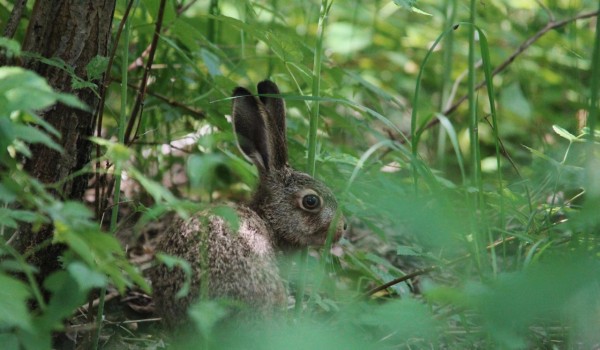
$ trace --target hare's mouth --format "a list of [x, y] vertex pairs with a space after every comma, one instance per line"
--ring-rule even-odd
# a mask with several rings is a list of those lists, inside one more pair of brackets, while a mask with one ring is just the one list
[[341, 230], [337, 230], [337, 229], [333, 232], [330, 233], [330, 228], [329, 226], [324, 229], [318, 233], [313, 236], [318, 243], [316, 244], [319, 245], [324, 245], [328, 238], [331, 233], [332, 236], [332, 243], [338, 242], [341, 238], [343, 233]]

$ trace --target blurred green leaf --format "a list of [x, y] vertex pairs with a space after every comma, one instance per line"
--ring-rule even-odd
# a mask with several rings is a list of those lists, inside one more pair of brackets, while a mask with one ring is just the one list
[[421, 10], [414, 6], [418, 2], [415, 0], [393, 0], [393, 2], [397, 5], [408, 9], [414, 12], [425, 15], [432, 16], [432, 15], [428, 13]]
[[16, 124], [18, 125], [13, 125], [12, 131], [15, 138], [19, 138], [26, 142], [31, 143], [38, 143], [42, 144], [59, 152], [63, 151], [62, 147], [55, 142], [45, 133], [34, 127], [24, 125], [20, 125]]
[[31, 317], [28, 310], [28, 301], [31, 295], [27, 286], [22, 282], [14, 278], [1, 273], [0, 274], [0, 284], [3, 288], [0, 288], [0, 332], [5, 329], [15, 327], [28, 331], [33, 331], [33, 326]]
[[0, 47], [6, 50], [4, 54], [8, 57], [12, 57], [16, 56], [17, 57], [21, 55], [21, 46], [18, 41], [5, 37], [0, 37]]
[[224, 164], [224, 160], [221, 154], [212, 154], [194, 155], [188, 156], [186, 170], [191, 186], [198, 188], [205, 188], [216, 182], [218, 174], [216, 173], [217, 167]]
[[95, 271], [91, 269], [82, 263], [75, 262], [68, 265], [67, 270], [71, 276], [77, 283], [81, 290], [86, 291], [94, 288], [98, 288], [106, 285], [107, 281], [106, 276]]
[[397, 255], [416, 256], [420, 256], [423, 254], [418, 250], [421, 250], [413, 247], [412, 247], [400, 245], [396, 247], [396, 253]]
[[228, 308], [216, 301], [200, 301], [192, 306], [189, 311], [189, 314], [198, 330], [204, 337], [208, 337], [212, 334], [213, 330], [219, 321], [223, 320], [229, 313]]
[[[88, 109], [85, 105], [73, 96], [54, 92], [44, 79], [35, 73], [19, 67], [0, 67], [0, 115], [7, 115], [13, 111], [23, 110], [30, 111], [43, 109], [59, 101], [73, 107], [84, 109]], [[30, 97], [35, 94], [35, 98]]]
[[221, 217], [226, 221], [233, 232], [238, 232], [239, 227], [241, 223], [240, 219], [238, 216], [238, 212], [234, 208], [224, 205], [220, 205], [222, 206], [218, 206], [210, 208], [210, 212], [217, 216]]
[[531, 119], [532, 115], [532, 110], [531, 105], [524, 95], [520, 85], [516, 81], [501, 90], [500, 95], [500, 102], [502, 106], [516, 115], [522, 118], [527, 120]]
[[210, 75], [214, 77], [219, 75], [223, 75], [220, 69], [220, 61], [218, 57], [211, 52], [203, 48], [200, 50], [200, 54], [203, 60], [203, 61], [207, 68]]

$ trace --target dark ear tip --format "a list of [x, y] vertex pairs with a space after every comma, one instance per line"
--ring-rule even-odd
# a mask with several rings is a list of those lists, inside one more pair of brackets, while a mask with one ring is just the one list
[[232, 97], [248, 96], [252, 96], [252, 93], [246, 89], [242, 87], [236, 87], [233, 91], [232, 93]]
[[277, 85], [273, 82], [267, 79], [260, 82], [257, 86], [257, 90], [260, 92], [264, 92], [268, 93], [279, 94], [279, 89]]

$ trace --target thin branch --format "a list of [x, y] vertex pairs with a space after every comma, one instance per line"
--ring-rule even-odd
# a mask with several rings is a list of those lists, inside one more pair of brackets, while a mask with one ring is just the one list
[[[205, 119], [206, 115], [203, 110], [195, 109], [183, 103], [163, 95], [155, 92], [146, 91], [146, 94], [161, 100], [166, 103], [174, 107], [180, 108], [192, 115], [198, 119]], [[128, 84], [128, 86], [134, 88], [138, 88], [132, 84]]]
[[186, 11], [193, 5], [198, 1], [196, 0], [193, 0], [188, 3], [188, 4], [181, 6], [183, 5], [179, 5], [176, 11], [177, 15], [178, 16], [179, 16]]
[[[111, 81], [111, 76], [110, 74], [122, 32], [125, 24], [128, 19], [130, 11], [135, 0], [130, 0], [128, 4], [118, 28], [116, 36], [107, 67], [101, 87], [101, 97], [99, 103], [97, 112], [94, 116], [95, 120], [93, 124], [96, 124], [96, 136], [101, 138], [101, 130], [103, 118], [106, 95], [106, 92]], [[98, 217], [103, 210], [105, 204], [100, 198], [100, 181], [97, 181], [95, 189], [96, 207], [96, 217]], [[96, 144], [96, 159], [100, 159], [100, 146]], [[100, 168], [100, 164], [97, 160], [95, 175], [97, 179], [99, 175], [98, 170]]]
[[143, 107], [142, 105], [145, 96], [147, 83], [148, 81], [149, 75], [157, 48], [163, 22], [164, 13], [166, 2], [166, 0], [161, 0], [160, 4], [154, 33], [148, 58], [136, 99], [126, 131], [125, 136], [125, 144], [129, 144], [132, 140], [132, 136], [131, 134], [136, 123], [139, 125], [138, 119], [142, 117], [140, 111]]
[[440, 268], [439, 266], [431, 266], [426, 268], [418, 270], [390, 281], [382, 285], [376, 287], [363, 294], [366, 296], [371, 296], [378, 292], [386, 289], [392, 286], [400, 283], [414, 278], [418, 276], [426, 274]]
[[[592, 12], [582, 13], [567, 19], [559, 21], [550, 21], [541, 29], [532, 36], [523, 42], [507, 59], [494, 69], [491, 76], [493, 77], [502, 72], [521, 54], [540, 38], [551, 30], [559, 28], [577, 20], [597, 17], [600, 11], [594, 11]], [[447, 115], [451, 114], [457, 110], [457, 108], [469, 97], [466, 95], [461, 96], [454, 104], [444, 110], [442, 114]], [[439, 123], [437, 118], [429, 122], [425, 127], [425, 130]], [[475, 90], [478, 90], [485, 85], [485, 81], [482, 81], [476, 85]]]
[[19, 22], [22, 16], [23, 10], [27, 4], [27, 0], [16, 0], [7, 23], [6, 27], [5, 27], [3, 32], [3, 36], [7, 38], [13, 38], [17, 28]]
[[[413, 272], [409, 274], [399, 277], [384, 284], [376, 287], [370, 290], [363, 294], [363, 296], [371, 296], [376, 293], [380, 291], [388, 288], [399, 283], [412, 279], [418, 276], [426, 274], [436, 270], [441, 269], [442, 266], [438, 265], [434, 265]], [[515, 239], [515, 237], [511, 236], [509, 237], [500, 239], [490, 244], [485, 248], [489, 250], [507, 242], [511, 241]], [[467, 254], [463, 256], [455, 259], [445, 264], [444, 267], [452, 266], [457, 263], [467, 259], [471, 256], [471, 254]]]

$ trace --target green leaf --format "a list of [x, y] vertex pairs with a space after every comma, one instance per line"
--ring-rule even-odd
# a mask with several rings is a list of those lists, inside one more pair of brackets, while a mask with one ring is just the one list
[[547, 161], [551, 163], [551, 164], [555, 166], [559, 166], [561, 164], [560, 163], [543, 153], [535, 149], [525, 146], [523, 146], [527, 149], [535, 156], [542, 159]]
[[221, 303], [212, 300], [210, 301], [201, 301], [193, 305], [190, 309], [188, 313], [194, 322], [199, 331], [204, 337], [208, 337], [212, 332], [216, 325], [230, 313], [227, 307]]
[[0, 47], [5, 49], [4, 55], [8, 57], [17, 56], [17, 57], [21, 55], [21, 47], [19, 42], [6, 37], [0, 37]]
[[219, 206], [211, 208], [210, 212], [224, 219], [228, 223], [230, 227], [233, 232], [237, 232], [239, 228], [240, 224], [240, 220], [237, 211], [233, 208], [229, 206], [223, 205], [224, 206]]
[[[378, 305], [370, 305], [368, 312], [364, 312], [359, 315], [356, 322], [364, 326], [379, 327], [385, 336], [382, 340], [382, 346], [391, 345], [398, 342], [403, 343], [410, 339], [415, 339], [422, 338], [431, 340], [435, 340], [438, 335], [438, 325], [436, 321], [426, 305], [415, 300], [407, 299], [405, 300], [396, 300], [386, 303]], [[399, 328], [395, 325], [403, 325]]]
[[18, 221], [30, 223], [39, 222], [45, 222], [47, 221], [45, 217], [39, 213], [31, 211], [25, 210], [10, 209], [10, 214], [13, 218], [18, 220]]
[[[47, 84], [46, 80], [35, 73], [19, 67], [0, 67], [0, 115], [8, 115], [14, 111], [31, 111], [40, 110], [48, 107], [59, 101], [70, 106], [82, 109], [86, 109], [86, 105], [72, 95], [57, 93]], [[30, 97], [35, 96], [35, 98]]]
[[529, 121], [532, 115], [532, 108], [530, 103], [524, 95], [520, 85], [518, 82], [514, 82], [501, 90], [500, 97], [500, 105], [502, 106], [524, 120]]
[[82, 291], [88, 291], [94, 288], [98, 288], [106, 285], [106, 279], [105, 275], [101, 274], [96, 271], [92, 270], [85, 265], [79, 262], [75, 262], [68, 265], [67, 270], [71, 276], [77, 283]]
[[56, 94], [57, 100], [62, 103], [71, 107], [77, 108], [84, 111], [91, 111], [91, 109], [83, 102], [73, 95], [60, 93], [61, 94]]
[[327, 26], [325, 37], [325, 46], [335, 52], [345, 55], [362, 50], [369, 46], [372, 42], [371, 32], [367, 31], [356, 30], [356, 29], [352, 23], [344, 22], [335, 22]]
[[74, 77], [73, 78], [71, 82], [71, 87], [75, 90], [88, 88], [94, 90], [98, 88], [97, 84]]
[[555, 133], [564, 138], [570, 142], [572, 142], [577, 141], [577, 137], [569, 132], [565, 129], [557, 125], [552, 125], [552, 127]]
[[128, 173], [151, 195], [156, 202], [160, 202], [165, 201], [168, 203], [176, 203], [177, 201], [176, 197], [166, 188], [159, 183], [150, 179], [142, 174], [134, 168], [128, 169]]
[[[37, 110], [45, 108], [55, 103], [56, 99], [56, 95], [44, 79], [35, 73], [19, 67], [0, 67], [0, 103], [0, 110], [1, 114], [8, 115], [10, 112], [20, 110]], [[35, 98], [30, 97], [35, 96]]]
[[10, 277], [0, 273], [0, 303], [0, 329], [3, 329], [13, 327], [17, 327], [25, 330], [32, 331], [32, 322], [28, 309], [27, 302], [30, 296], [29, 288], [22, 282], [12, 277]]
[[397, 255], [412, 256], [421, 256], [423, 252], [420, 252], [420, 249], [412, 247], [400, 245], [401, 246], [397, 246], [396, 251]]
[[36, 143], [40, 143], [59, 152], [63, 152], [62, 147], [52, 140], [52, 138], [45, 133], [36, 128], [31, 126], [15, 124], [13, 127], [14, 138], [15, 137], [29, 143], [35, 144]]
[[87, 77], [89, 81], [100, 79], [105, 72], [108, 66], [109, 61], [108, 57], [100, 56], [98, 55], [93, 58], [86, 66]]
[[19, 339], [17, 335], [12, 333], [0, 333], [0, 342], [5, 350], [20, 350], [20, 348]]
[[203, 61], [207, 68], [209, 73], [212, 77], [218, 76], [223, 74], [220, 69], [221, 62], [217, 56], [211, 52], [203, 48], [200, 51], [200, 55], [203, 60]]
[[211, 153], [209, 154], [198, 155], [194, 154], [188, 157], [186, 169], [191, 186], [197, 188], [204, 188], [214, 183], [215, 177], [215, 171], [218, 166], [223, 163], [223, 157], [219, 154]]
[[62, 321], [66, 318], [73, 314], [76, 308], [84, 302], [87, 295], [87, 290], [81, 289], [79, 285], [72, 275], [63, 270], [59, 270], [48, 277], [44, 282], [44, 286], [53, 293], [45, 311], [40, 317], [36, 318], [36, 326], [44, 330], [50, 330], [63, 329]]
[[432, 14], [423, 11], [414, 6], [418, 2], [415, 0], [393, 0], [393, 2], [397, 5], [405, 8], [408, 9], [413, 12], [429, 16], [432, 16]]
[[11, 210], [7, 208], [1, 208], [0, 206], [0, 229], [4, 226], [17, 229], [18, 225], [17, 222], [13, 219], [11, 214]]
[[267, 32], [264, 36], [264, 41], [282, 61], [287, 62], [301, 62], [303, 57], [301, 49], [297, 41], [290, 38], [286, 37], [282, 34], [280, 32], [275, 35], [273, 33]]
[[173, 31], [177, 38], [189, 51], [193, 52], [197, 52], [201, 50], [201, 47], [198, 43], [198, 38], [202, 36], [201, 30], [200, 32], [197, 27], [190, 23], [184, 18], [180, 18], [174, 22], [171, 30]]

